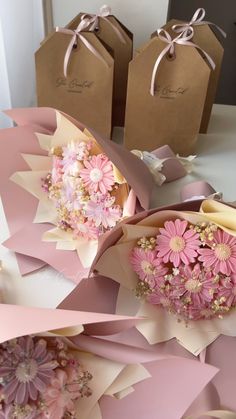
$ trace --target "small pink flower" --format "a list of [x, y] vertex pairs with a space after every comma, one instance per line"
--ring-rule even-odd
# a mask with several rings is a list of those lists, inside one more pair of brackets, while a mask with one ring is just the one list
[[87, 204], [85, 210], [85, 214], [88, 219], [94, 223], [97, 228], [101, 226], [106, 229], [113, 228], [121, 218], [122, 215], [120, 206], [118, 205], [113, 206], [114, 199], [108, 196], [102, 196], [96, 195], [98, 196], [91, 196], [90, 200]]
[[169, 288], [165, 280], [161, 280], [163, 281], [157, 281], [159, 282], [155, 284], [157, 285], [152, 289], [152, 293], [147, 296], [147, 301], [152, 304], [155, 305], [161, 305], [163, 308], [170, 309], [172, 305], [172, 302]]
[[92, 156], [90, 160], [85, 160], [84, 163], [85, 168], [80, 171], [80, 175], [83, 180], [84, 186], [89, 189], [90, 192], [96, 192], [100, 191], [102, 194], [106, 194], [108, 190], [111, 191], [114, 184], [115, 183], [113, 171], [113, 167], [111, 161], [103, 154], [99, 154], [98, 156]]
[[75, 403], [81, 396], [81, 390], [79, 384], [73, 384], [76, 380], [78, 383], [78, 378], [75, 370], [70, 370], [70, 372], [61, 369], [57, 369], [55, 378], [52, 379], [50, 386], [48, 386], [43, 396], [44, 401], [47, 407], [45, 413], [42, 414], [42, 418], [55, 419], [62, 419], [65, 413], [69, 412], [73, 414], [75, 411]]
[[62, 164], [65, 172], [69, 170], [70, 166], [73, 166], [76, 162], [85, 160], [89, 155], [89, 151], [91, 147], [91, 145], [83, 142], [72, 142], [74, 141], [70, 142], [67, 146], [63, 147], [63, 152], [62, 156], [63, 156]]
[[197, 255], [197, 251], [200, 245], [199, 236], [193, 229], [187, 229], [188, 225], [188, 222], [177, 219], [174, 221], [166, 221], [164, 225], [165, 228], [160, 228], [160, 235], [157, 236], [157, 257], [161, 258], [164, 263], [172, 262], [175, 267], [179, 266], [181, 262], [187, 265], [194, 262]]
[[170, 282], [172, 290], [171, 294], [173, 299], [185, 298], [183, 300], [189, 301], [189, 305], [197, 306], [202, 308], [205, 304], [210, 302], [213, 298], [214, 293], [217, 289], [217, 283], [214, 281], [215, 277], [211, 271], [207, 271], [203, 268], [201, 268], [200, 264], [196, 264], [192, 269], [189, 265], [181, 265], [179, 268], [179, 274], [173, 276]]
[[213, 233], [212, 248], [205, 247], [205, 248], [198, 249], [198, 253], [200, 254], [199, 261], [201, 261], [205, 267], [211, 267], [215, 273], [221, 273], [226, 275], [230, 275], [232, 273], [236, 273], [236, 237], [231, 236], [226, 232], [219, 229]]
[[85, 221], [83, 222], [74, 222], [76, 223], [72, 224], [73, 230], [73, 234], [75, 238], [81, 237], [85, 238], [89, 240], [94, 240], [98, 239], [99, 235], [99, 229], [90, 221]]
[[146, 251], [140, 248], [134, 248], [130, 257], [130, 261], [134, 270], [137, 274], [141, 280], [148, 282], [151, 287], [155, 285], [157, 277], [163, 277], [167, 273], [168, 269], [162, 265], [160, 261], [156, 256], [156, 251], [152, 250]]
[[219, 296], [225, 298], [225, 303], [228, 307], [232, 307], [236, 306], [236, 274], [234, 274], [229, 277], [228, 277], [221, 279], [221, 285], [219, 289]]

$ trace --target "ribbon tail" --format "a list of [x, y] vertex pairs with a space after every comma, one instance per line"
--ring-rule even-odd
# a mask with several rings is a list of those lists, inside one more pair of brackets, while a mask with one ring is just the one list
[[68, 70], [68, 66], [70, 58], [73, 48], [74, 44], [76, 41], [76, 35], [74, 35], [71, 39], [71, 40], [67, 48], [64, 59], [64, 67], [63, 65], [64, 71], [64, 75], [67, 79]]
[[150, 93], [153, 97], [155, 94], [155, 84], [156, 74], [160, 63], [164, 57], [166, 53], [170, 50], [171, 46], [172, 45], [169, 45], [165, 48], [164, 48], [160, 55], [158, 57], [155, 63], [152, 74], [151, 81]]

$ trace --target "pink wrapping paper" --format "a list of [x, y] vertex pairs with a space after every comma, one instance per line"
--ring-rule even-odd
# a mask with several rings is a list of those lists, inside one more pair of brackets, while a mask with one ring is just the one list
[[[54, 244], [42, 242], [41, 235], [46, 229], [46, 225], [33, 224], [38, 202], [34, 197], [9, 179], [14, 172], [28, 170], [28, 166], [21, 156], [21, 153], [45, 155], [44, 151], [40, 148], [35, 132], [51, 134], [56, 130], [56, 115], [55, 110], [48, 108], [33, 108], [29, 109], [16, 109], [5, 112], [18, 124], [18, 127], [7, 129], [0, 131], [0, 154], [2, 158], [2, 170], [0, 182], [0, 191], [7, 220], [10, 232], [10, 238], [4, 245], [16, 252], [20, 270], [23, 275], [34, 271], [48, 264], [64, 274], [76, 283], [88, 273], [82, 266], [80, 261], [72, 251], [57, 251]], [[135, 156], [116, 144], [101, 138], [94, 134], [104, 151], [118, 167], [133, 189], [143, 208], [148, 208], [150, 204], [151, 194], [153, 183], [152, 177], [145, 165]], [[67, 116], [78, 128], [85, 128], [72, 118]], [[140, 173], [140, 178], [136, 175]]]

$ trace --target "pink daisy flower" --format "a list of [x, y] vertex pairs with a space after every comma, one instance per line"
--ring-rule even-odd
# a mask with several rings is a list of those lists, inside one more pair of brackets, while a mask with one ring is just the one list
[[[78, 378], [76, 375], [76, 371], [70, 373], [70, 377], [67, 372], [60, 369], [56, 369], [56, 377], [51, 380], [51, 384], [46, 390], [43, 396], [44, 401], [47, 407], [45, 413], [42, 414], [42, 418], [59, 419], [63, 419], [65, 412], [75, 413], [75, 402], [81, 397], [80, 388], [79, 384], [74, 385], [72, 381], [77, 379], [78, 382]], [[71, 383], [73, 386], [73, 391], [70, 390]]]
[[186, 300], [190, 306], [201, 307], [201, 308], [211, 301], [215, 292], [217, 289], [218, 284], [214, 281], [215, 277], [212, 271], [206, 271], [203, 267], [203, 270], [198, 262], [192, 269], [189, 265], [181, 265], [179, 268], [179, 274], [173, 276], [170, 282], [172, 290], [171, 293], [173, 299], [177, 299], [184, 298], [185, 302]]
[[53, 354], [47, 350], [47, 342], [43, 339], [37, 339], [33, 340], [30, 336], [18, 338], [17, 341], [9, 341], [1, 345], [0, 350], [1, 357], [0, 364], [0, 376], [2, 381], [3, 391], [7, 404], [14, 402], [17, 404], [25, 404], [30, 400], [37, 400], [39, 393], [43, 392], [54, 374], [54, 370], [58, 364], [53, 358]]
[[63, 151], [62, 155], [63, 157], [62, 164], [65, 172], [78, 161], [82, 161], [88, 157], [91, 146], [83, 142], [72, 142], [67, 145], [67, 146], [63, 147]]
[[70, 367], [65, 368], [64, 370], [57, 368], [55, 376], [51, 381], [51, 384], [47, 388], [43, 395], [43, 399], [47, 407], [40, 418], [44, 419], [48, 418], [53, 419], [61, 419], [68, 415], [68, 417], [74, 417], [76, 410], [76, 402], [82, 397], [88, 397], [92, 395], [92, 390], [88, 386], [89, 381], [92, 379], [92, 375], [86, 371], [85, 373], [80, 366], [73, 362], [72, 362]]
[[134, 270], [142, 281], [147, 281], [151, 288], [155, 286], [157, 277], [163, 278], [166, 273], [167, 273], [168, 269], [162, 265], [160, 261], [156, 256], [156, 252], [151, 250], [146, 251], [140, 248], [135, 247], [131, 254], [130, 261], [132, 266]]
[[85, 222], [76, 222], [72, 224], [74, 237], [76, 238], [81, 237], [83, 237], [89, 240], [96, 240], [99, 236], [99, 230], [92, 222], [88, 221], [83, 221]]
[[224, 297], [225, 299], [225, 304], [229, 307], [231, 307], [236, 306], [236, 274], [234, 274], [229, 277], [223, 278], [221, 281], [221, 285], [219, 289], [219, 297]]
[[90, 192], [96, 192], [100, 191], [102, 194], [106, 194], [108, 191], [112, 190], [112, 187], [115, 183], [113, 171], [113, 167], [111, 161], [103, 154], [99, 154], [98, 156], [92, 156], [90, 160], [85, 160], [84, 163], [85, 168], [80, 171], [80, 175], [83, 181], [85, 187], [89, 189]]
[[117, 205], [113, 206], [114, 199], [108, 196], [104, 196], [94, 195], [88, 202], [85, 208], [85, 213], [86, 217], [94, 223], [96, 227], [102, 226], [106, 229], [113, 228], [121, 218], [122, 214], [120, 206]]
[[194, 262], [197, 255], [197, 251], [201, 243], [199, 240], [199, 235], [192, 229], [187, 229], [188, 225], [188, 222], [177, 219], [174, 221], [166, 221], [163, 228], [159, 228], [160, 235], [157, 236], [157, 257], [161, 258], [164, 263], [172, 262], [175, 267], [179, 266], [181, 262], [187, 265]]
[[198, 249], [198, 253], [200, 254], [199, 261], [201, 261], [205, 267], [211, 267], [215, 273], [221, 272], [222, 274], [229, 275], [232, 273], [236, 273], [236, 237], [231, 236], [226, 232], [219, 229], [213, 233], [212, 248], [204, 248]]
[[159, 280], [155, 287], [152, 289], [152, 293], [147, 296], [147, 301], [152, 304], [155, 305], [161, 305], [163, 308], [170, 309], [172, 305], [171, 295], [170, 294], [170, 288], [165, 280], [163, 279], [164, 280]]

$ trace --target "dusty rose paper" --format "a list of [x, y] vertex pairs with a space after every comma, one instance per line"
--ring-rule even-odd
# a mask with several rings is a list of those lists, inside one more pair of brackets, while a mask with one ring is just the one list
[[[78, 258], [70, 252], [56, 251], [54, 244], [43, 242], [39, 236], [44, 230], [44, 225], [37, 225], [32, 223], [36, 212], [38, 200], [8, 179], [14, 172], [28, 170], [27, 165], [20, 153], [46, 155], [40, 147], [35, 132], [51, 134], [56, 130], [56, 111], [49, 108], [32, 108], [28, 109], [14, 109], [6, 112], [18, 125], [18, 127], [7, 129], [0, 131], [0, 152], [2, 157], [0, 187], [0, 192], [10, 232], [10, 239], [4, 244], [17, 253], [19, 267], [22, 274], [26, 274], [40, 268], [46, 264], [49, 264], [72, 280], [78, 283], [81, 278], [87, 274], [87, 270], [83, 268]], [[94, 134], [107, 155], [115, 162], [135, 192], [141, 204], [145, 208], [149, 207], [153, 182], [152, 177], [145, 165], [136, 157], [116, 144], [101, 138]], [[84, 128], [82, 124], [67, 116], [78, 128]], [[136, 174], [142, 173], [139, 178]]]

